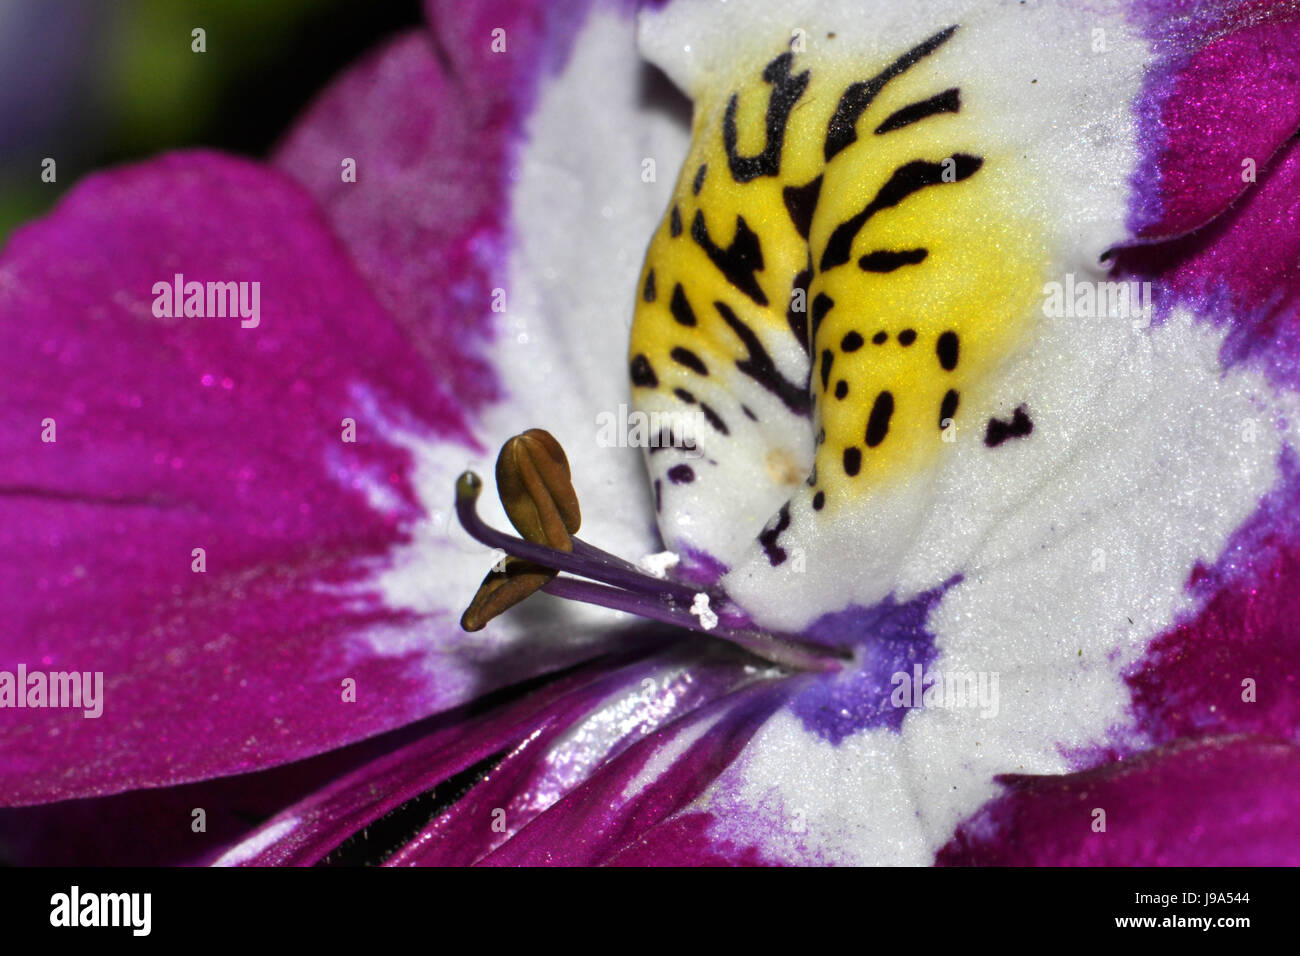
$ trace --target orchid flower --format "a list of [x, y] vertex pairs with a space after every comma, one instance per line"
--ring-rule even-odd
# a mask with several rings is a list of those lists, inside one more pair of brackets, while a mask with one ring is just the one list
[[[103, 672], [102, 716], [50, 705], [0, 711], [0, 819], [10, 856], [47, 862], [383, 863], [1214, 864], [1300, 862], [1300, 591], [1300, 461], [1295, 452], [1300, 370], [1300, 4], [1220, 1], [672, 0], [638, 9], [622, 0], [434, 0], [425, 31], [395, 38], [327, 88], [266, 164], [195, 150], [89, 176], [49, 215], [15, 233], [0, 259], [0, 317], [6, 325], [0, 672]], [[183, 312], [190, 283], [259, 282], [259, 321]], [[139, 828], [139, 846], [98, 857], [91, 834], [106, 820]], [[175, 310], [156, 306], [176, 276]], [[691, 120], [664, 77], [694, 102]]]

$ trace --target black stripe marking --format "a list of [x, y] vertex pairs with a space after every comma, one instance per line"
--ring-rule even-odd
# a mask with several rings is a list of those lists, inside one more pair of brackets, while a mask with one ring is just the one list
[[631, 361], [630, 370], [632, 385], [640, 387], [653, 388], [658, 386], [658, 378], [651, 364], [644, 354], [638, 354]]
[[674, 388], [674, 394], [678, 399], [687, 404], [694, 404], [696, 400], [693, 394], [687, 390], [682, 388]]
[[751, 409], [746, 405], [742, 404], [741, 408], [746, 417], [753, 421], [757, 422], [758, 421], [757, 417]]
[[812, 221], [818, 200], [823, 179], [821, 174], [802, 187], [785, 187], [782, 192], [783, 201], [793, 224], [801, 238], [808, 240]]
[[758, 539], [771, 565], [775, 567], [783, 563], [788, 557], [787, 553], [779, 544], [779, 537], [790, 525], [789, 503], [786, 503], [768, 524], [759, 535]]
[[691, 350], [679, 346], [672, 349], [670, 356], [675, 362], [703, 376], [708, 376], [708, 369], [704, 362]]
[[706, 403], [700, 403], [700, 410], [706, 419], [714, 429], [723, 435], [729, 435], [729, 430], [723, 419]]
[[723, 142], [732, 176], [737, 183], [746, 183], [763, 176], [775, 176], [779, 174], [781, 153], [791, 110], [808, 85], [810, 74], [807, 70], [793, 77], [789, 72], [794, 53], [786, 52], [771, 61], [765, 68], [762, 75], [765, 82], [772, 85], [765, 117], [765, 145], [761, 153], [747, 157], [739, 155], [737, 151], [738, 136], [735, 119], [738, 106], [738, 94], [733, 94], [728, 102], [723, 121]]
[[876, 398], [868, 422], [865, 435], [866, 444], [870, 448], [876, 447], [884, 440], [888, 433], [891, 419], [894, 409], [894, 401], [891, 391], [881, 391]]
[[692, 185], [692, 194], [698, 196], [703, 186], [707, 172], [707, 164], [701, 164], [697, 170]]
[[959, 400], [959, 395], [957, 391], [949, 389], [942, 400], [939, 416], [939, 427], [941, 431], [945, 427], [944, 422], [952, 419], [957, 411]]
[[767, 306], [768, 300], [755, 278], [755, 272], [763, 270], [764, 264], [759, 237], [749, 228], [741, 215], [736, 217], [735, 235], [730, 245], [724, 249], [715, 244], [709, 234], [702, 211], [697, 210], [693, 221], [691, 233], [694, 240], [731, 284], [761, 306]]
[[812, 323], [810, 333], [810, 342], [814, 344], [822, 321], [834, 305], [834, 300], [824, 293], [819, 293], [814, 300], [812, 306]]
[[909, 250], [893, 251], [875, 251], [861, 257], [857, 263], [863, 271], [875, 273], [888, 273], [908, 265], [915, 265], [924, 261], [928, 256], [928, 250], [923, 248]]
[[1005, 422], [992, 417], [987, 424], [984, 444], [989, 447], [996, 447], [1011, 438], [1022, 438], [1031, 434], [1034, 427], [1023, 405], [1016, 409], [1011, 422]]
[[854, 477], [859, 473], [861, 465], [861, 450], [855, 447], [849, 447], [844, 450], [843, 455], [843, 467], [846, 474], [850, 477]]
[[875, 129], [875, 135], [881, 135], [904, 128], [928, 117], [944, 113], [956, 113], [960, 111], [960, 93], [958, 88], [951, 88], [932, 97], [902, 108], [892, 114]]
[[713, 304], [722, 318], [735, 333], [747, 350], [747, 358], [735, 361], [737, 368], [767, 390], [778, 397], [789, 410], [799, 416], [810, 413], [811, 403], [807, 388], [793, 383], [781, 375], [770, 355], [752, 329], [725, 303], [718, 301]]
[[670, 303], [670, 311], [674, 319], [681, 325], [689, 327], [697, 326], [696, 316], [685, 295], [682, 285], [678, 282], [674, 287]]
[[647, 303], [653, 303], [656, 298], [655, 273], [653, 268], [649, 270], [643, 289], [643, 300]]
[[670, 216], [670, 234], [674, 239], [681, 235], [683, 228], [679, 207], [674, 204]]
[[942, 46], [958, 28], [956, 24], [935, 34], [905, 53], [870, 80], [852, 84], [843, 93], [833, 117], [829, 124], [824, 149], [824, 156], [827, 161], [857, 140], [856, 125], [858, 120], [887, 84]]
[[827, 388], [834, 357], [832, 352], [828, 349], [822, 351], [821, 364], [821, 370], [820, 372], [823, 390]]
[[959, 340], [956, 332], [949, 330], [940, 335], [936, 344], [936, 353], [942, 367], [948, 371], [954, 370], [958, 364], [959, 354]]
[[[878, 211], [895, 206], [913, 194], [929, 186], [961, 182], [975, 174], [983, 164], [982, 158], [959, 153], [942, 162], [912, 161], [896, 169], [870, 202], [857, 214], [836, 227], [826, 245], [819, 268], [824, 272], [849, 261], [853, 241], [865, 223]], [[944, 179], [945, 165], [949, 160], [953, 163], [953, 179]]]

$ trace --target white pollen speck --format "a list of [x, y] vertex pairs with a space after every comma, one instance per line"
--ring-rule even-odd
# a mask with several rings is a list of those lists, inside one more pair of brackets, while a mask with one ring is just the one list
[[668, 571], [677, 566], [680, 560], [679, 556], [671, 550], [643, 556], [639, 563], [640, 568], [654, 577], [660, 579], [665, 578]]
[[701, 626], [707, 631], [716, 627], [718, 623], [718, 616], [710, 607], [710, 600], [707, 593], [700, 592], [695, 594], [690, 613], [699, 618]]

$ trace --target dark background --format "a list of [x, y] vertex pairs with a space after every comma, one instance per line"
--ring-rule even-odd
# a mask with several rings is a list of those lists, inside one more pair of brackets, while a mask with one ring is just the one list
[[[269, 152], [312, 98], [351, 63], [391, 34], [422, 24], [420, 0], [0, 0], [0, 243], [18, 225], [47, 211], [63, 192], [92, 170], [182, 147], [207, 146], [261, 158]], [[57, 160], [57, 182], [50, 184], [39, 179], [44, 157]], [[206, 53], [191, 52], [191, 31], [198, 26], [206, 30]]]

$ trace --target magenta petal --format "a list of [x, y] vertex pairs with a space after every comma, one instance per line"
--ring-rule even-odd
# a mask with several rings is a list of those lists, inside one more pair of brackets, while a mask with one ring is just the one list
[[387, 865], [465, 865], [475, 863], [507, 843], [592, 774], [655, 729], [682, 725], [690, 715], [751, 680], [733, 655], [705, 647], [695, 651], [684, 648], [618, 671], [601, 688], [602, 698], [595, 707], [591, 698], [573, 699], [562, 712], [554, 708], [529, 737], [492, 769], [489, 777], [433, 821], [403, 849], [387, 861]]
[[482, 862], [489, 865], [593, 865], [610, 861], [654, 827], [686, 809], [729, 766], [760, 727], [790, 696], [789, 682], [744, 688], [643, 739], [603, 766], [592, 778], [538, 817]]
[[[1063, 776], [1016, 776], [1001, 778], [1008, 790], [959, 827], [954, 837], [937, 855], [937, 863], [948, 865], [1100, 865], [1179, 866], [1300, 865], [1300, 811], [1294, 796], [1300, 789], [1300, 747], [1257, 738], [1227, 737], [1196, 743], [1184, 743], [1082, 773]], [[1104, 833], [1094, 829], [1099, 811], [1104, 811]]]
[[[52, 215], [16, 233], [0, 261], [1, 380], [6, 383], [6, 425], [0, 436], [0, 578], [6, 613], [0, 636], [0, 669], [103, 671], [105, 704], [98, 720], [67, 710], [0, 710], [0, 802], [20, 804], [184, 782], [298, 759], [411, 721], [446, 706], [411, 652], [381, 656], [362, 640], [371, 628], [407, 621], [365, 584], [420, 512], [408, 481], [409, 455], [382, 437], [391, 423], [436, 439], [470, 443], [456, 411], [368, 291], [309, 197], [284, 176], [250, 163], [209, 153], [187, 153], [92, 177], [72, 191]], [[245, 329], [238, 318], [154, 318], [153, 287], [179, 273], [194, 281], [258, 281], [261, 289], [260, 325]], [[357, 443], [342, 441], [342, 419], [356, 419]], [[357, 681], [357, 702], [342, 702], [343, 678]], [[205, 549], [206, 573], [193, 571], [195, 548]], [[48, 420], [55, 422], [57, 442], [41, 441]]]
[[1139, 106], [1146, 155], [1136, 184], [1143, 201], [1135, 213], [1134, 232], [1144, 240], [1183, 235], [1217, 216], [1250, 187], [1242, 164], [1249, 159], [1261, 173], [1273, 155], [1300, 128], [1300, 5], [1290, 2], [1247, 3], [1230, 7], [1224, 15], [1215, 17], [1213, 5], [1203, 5], [1198, 16], [1189, 17], [1182, 0], [1152, 4], [1171, 8], [1153, 30], [1156, 53], [1166, 64], [1156, 69]]
[[[505, 202], [504, 134], [476, 106], [481, 77], [468, 84], [449, 77], [435, 38], [421, 31], [393, 41], [346, 73], [321, 95], [279, 150], [274, 162], [313, 194], [372, 291], [404, 331], [431, 374], [447, 384], [469, 408], [497, 394], [494, 374], [481, 352], [488, 337], [492, 287], [505, 285]], [[343, 165], [347, 159], [356, 163], [356, 182], [344, 182]]]
[[523, 698], [479, 716], [470, 716], [467, 708], [434, 718], [434, 726], [417, 740], [367, 764], [285, 810], [221, 856], [220, 863], [246, 865], [312, 865], [319, 862], [348, 838], [409, 800], [433, 788], [484, 759], [529, 741], [537, 731], [593, 705], [621, 676], [609, 677], [608, 666], [590, 665]]
[[[514, 152], [541, 76], [562, 66], [590, 0], [558, 4], [539, 0], [458, 0], [429, 5], [430, 30], [401, 37], [363, 61], [321, 94], [278, 151], [274, 162], [312, 192], [381, 303], [391, 312], [431, 370], [452, 388], [464, 408], [475, 409], [501, 392], [486, 351], [492, 338], [492, 289], [507, 287], [506, 258]], [[340, 166], [345, 159], [356, 160], [356, 182], [344, 182]], [[495, 30], [501, 30], [502, 53], [492, 51]]]
[[1116, 272], [1134, 280], [1152, 281], [1160, 308], [1186, 303], [1197, 314], [1232, 328], [1221, 355], [1226, 365], [1249, 360], [1262, 367], [1276, 382], [1293, 389], [1300, 388], [1300, 273], [1295, 264], [1300, 261], [1300, 139], [1292, 139], [1262, 174], [1257, 184], [1226, 214], [1190, 236], [1158, 244], [1121, 250], [1117, 257]]

